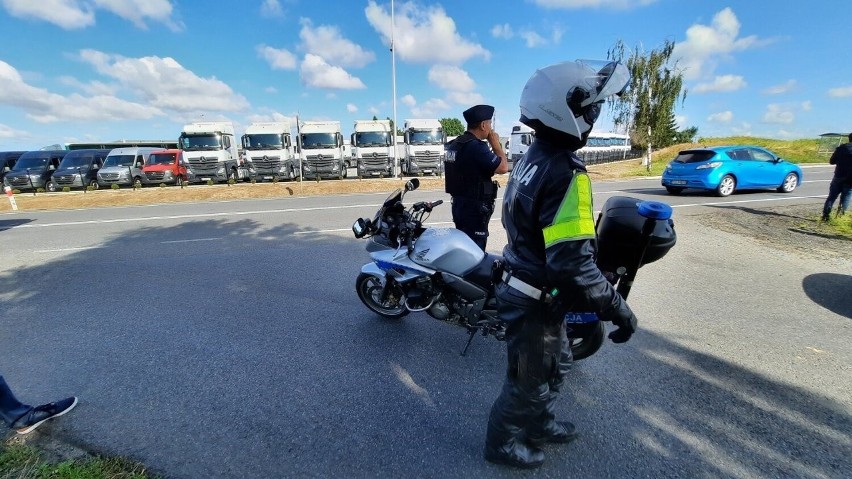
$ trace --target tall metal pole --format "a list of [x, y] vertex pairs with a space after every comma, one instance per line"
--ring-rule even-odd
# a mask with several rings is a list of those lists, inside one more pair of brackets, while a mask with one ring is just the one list
[[395, 36], [394, 1], [391, 0], [391, 43], [390, 47], [392, 59], [392, 95], [393, 117], [393, 123], [392, 134], [394, 149], [394, 161], [392, 174], [394, 178], [398, 176], [398, 167], [400, 159], [398, 158], [397, 137], [398, 122], [397, 121], [397, 105], [395, 65], [395, 46], [394, 42]]
[[652, 127], [651, 129], [652, 121], [652, 89], [649, 81], [648, 90], [649, 100], [648, 107], [649, 111], [648, 120], [648, 134], [647, 157], [646, 170], [649, 171], [651, 170], [652, 155]]

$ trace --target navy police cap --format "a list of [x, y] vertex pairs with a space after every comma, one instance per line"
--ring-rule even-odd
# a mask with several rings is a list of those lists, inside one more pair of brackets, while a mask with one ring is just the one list
[[495, 108], [489, 105], [476, 105], [462, 112], [467, 124], [474, 124], [483, 121], [492, 119]]

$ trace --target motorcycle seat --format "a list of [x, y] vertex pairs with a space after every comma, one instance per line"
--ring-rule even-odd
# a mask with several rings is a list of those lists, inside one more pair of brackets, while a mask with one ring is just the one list
[[464, 275], [464, 279], [478, 285], [487, 290], [490, 290], [492, 286], [492, 267], [495, 261], [502, 260], [502, 256], [489, 253], [486, 254], [478, 265]]

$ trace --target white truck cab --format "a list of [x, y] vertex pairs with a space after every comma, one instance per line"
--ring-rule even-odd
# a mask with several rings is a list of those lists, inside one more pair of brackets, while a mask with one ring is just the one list
[[509, 140], [508, 150], [508, 163], [509, 171], [512, 171], [514, 163], [522, 158], [531, 144], [536, 133], [528, 126], [522, 124], [513, 126]]
[[353, 148], [359, 177], [369, 176], [388, 177], [392, 175], [392, 169], [395, 162], [395, 149], [393, 141], [391, 124], [390, 120], [355, 120], [354, 125], [354, 131], [351, 136], [350, 142]]
[[299, 125], [299, 147], [302, 159], [302, 172], [303, 178], [319, 179], [323, 177], [344, 179], [347, 175], [347, 170], [344, 163], [344, 144], [339, 121], [305, 121]]
[[439, 119], [406, 119], [404, 125], [405, 156], [401, 165], [403, 173], [409, 175], [416, 175], [431, 174], [439, 176], [443, 175], [443, 163], [445, 156], [445, 149], [446, 137]]
[[179, 139], [179, 146], [188, 165], [187, 177], [189, 182], [222, 181], [245, 179], [249, 176], [247, 170], [240, 165], [239, 155], [234, 135], [234, 130], [232, 122], [195, 122], [184, 126]]
[[279, 122], [256, 122], [249, 125], [241, 139], [241, 141], [249, 177], [259, 181], [265, 180], [282, 179], [294, 180], [301, 175], [298, 159], [294, 153], [291, 135], [291, 124], [287, 121]]

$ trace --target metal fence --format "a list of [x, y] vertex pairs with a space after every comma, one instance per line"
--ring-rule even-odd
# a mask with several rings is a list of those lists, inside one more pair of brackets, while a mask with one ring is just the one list
[[645, 150], [635, 149], [625, 151], [599, 150], [592, 150], [588, 151], [580, 150], [575, 153], [588, 165], [600, 164], [624, 160], [640, 158], [647, 152]]

